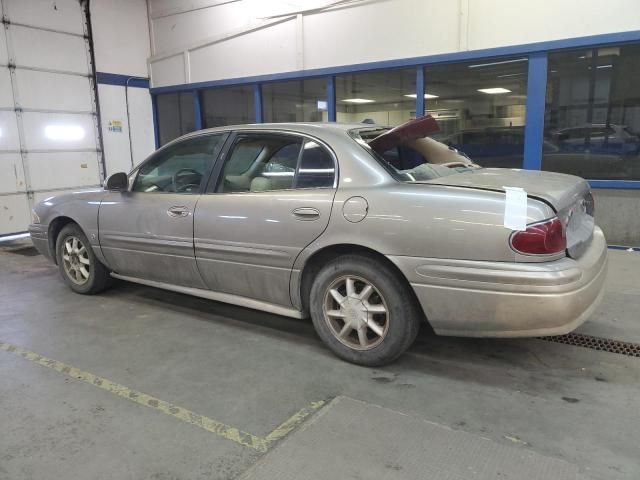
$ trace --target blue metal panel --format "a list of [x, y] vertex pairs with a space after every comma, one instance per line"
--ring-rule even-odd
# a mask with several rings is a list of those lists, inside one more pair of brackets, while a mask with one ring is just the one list
[[613, 44], [640, 42], [640, 31], [630, 31], [543, 42], [519, 45], [441, 54], [384, 61], [287, 72], [249, 77], [244, 77], [152, 88], [152, 93], [165, 93], [191, 90], [195, 88], [212, 88], [222, 86], [259, 83], [263, 82], [306, 78], [383, 69], [403, 68], [438, 63], [445, 63], [494, 58], [518, 55], [526, 56], [533, 53], [565, 49], [601, 46]]
[[150, 89], [149, 77], [142, 77], [102, 72], [96, 72], [96, 82], [99, 84], [134, 87]]
[[152, 113], [154, 132], [154, 137], [155, 147], [157, 150], [160, 146], [159, 131], [158, 112], [157, 103], [157, 98], [156, 94], [151, 96], [152, 106]]
[[636, 180], [587, 180], [592, 188], [598, 188], [621, 189], [640, 189], [640, 181]]
[[195, 125], [195, 130], [201, 130], [203, 127], [200, 91], [196, 90], [192, 91], [193, 101], [194, 119]]
[[538, 170], [541, 168], [542, 160], [543, 138], [548, 59], [547, 54], [543, 52], [529, 55], [528, 67], [527, 94], [524, 141], [524, 157], [523, 168], [527, 169]]
[[423, 116], [425, 112], [425, 100], [424, 96], [425, 92], [424, 77], [424, 69], [421, 65], [416, 68], [416, 118]]
[[263, 110], [262, 93], [261, 84], [258, 83], [254, 85], [254, 99], [255, 119], [256, 123], [263, 123]]
[[328, 121], [332, 122], [336, 122], [336, 99], [335, 80], [335, 76], [329, 76], [327, 79], [327, 86], [326, 90], [327, 96]]

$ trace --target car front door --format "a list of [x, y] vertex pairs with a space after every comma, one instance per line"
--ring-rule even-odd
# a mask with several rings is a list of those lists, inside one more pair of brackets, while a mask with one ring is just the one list
[[129, 192], [109, 192], [101, 203], [99, 211], [99, 241], [104, 256], [110, 266], [117, 274], [189, 287], [206, 288], [198, 272], [195, 260], [193, 244], [193, 215], [199, 198], [227, 134], [207, 134], [189, 138], [170, 145], [158, 151], [131, 174]]
[[321, 234], [327, 226], [335, 194], [337, 174], [335, 156], [327, 147], [317, 140], [294, 134], [240, 132], [225, 155], [225, 162], [218, 166], [220, 173], [212, 178], [212, 182], [195, 209], [194, 238], [197, 265], [204, 281], [210, 289], [288, 307], [291, 303], [289, 288], [292, 267], [298, 254]]

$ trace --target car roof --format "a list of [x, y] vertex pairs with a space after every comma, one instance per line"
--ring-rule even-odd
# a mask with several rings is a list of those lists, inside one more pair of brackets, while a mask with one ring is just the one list
[[355, 129], [378, 127], [379, 128], [390, 128], [386, 126], [361, 123], [314, 122], [287, 122], [283, 123], [262, 123], [250, 124], [230, 125], [199, 130], [186, 135], [180, 138], [186, 138], [193, 135], [199, 135], [209, 133], [232, 131], [253, 130], [277, 130], [288, 131], [312, 134], [327, 130], [336, 131], [347, 131]]

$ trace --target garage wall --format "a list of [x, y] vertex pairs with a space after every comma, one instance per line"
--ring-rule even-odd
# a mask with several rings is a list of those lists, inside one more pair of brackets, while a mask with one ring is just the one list
[[49, 196], [81, 188], [99, 185], [102, 179], [102, 157], [96, 111], [96, 102], [84, 4], [76, 0], [34, 0], [27, 2], [19, 0], [3, 0], [0, 4], [5, 22], [0, 41], [0, 235], [25, 231], [30, 220], [30, 211], [33, 204]]
[[147, 13], [147, 5], [145, 0], [90, 0], [90, 6], [95, 60], [99, 83], [98, 90], [106, 172], [107, 176], [115, 172], [131, 170], [133, 166], [146, 158], [155, 148], [151, 97], [144, 81], [137, 81], [148, 78], [147, 60], [150, 55], [149, 27]]
[[[25, 231], [30, 223], [30, 210], [35, 203], [49, 196], [103, 184], [104, 176], [119, 171], [128, 171], [152, 152], [155, 146], [151, 100], [148, 88], [148, 58], [151, 52], [146, 0], [2, 0], [0, 4], [5, 25], [0, 36], [0, 236]], [[94, 76], [94, 59], [97, 76], [97, 96]], [[90, 32], [93, 38], [93, 57], [91, 51]]]
[[[621, 13], [637, 11], [637, 0], [611, 0], [604, 9], [598, 0], [457, 0], [366, 0], [348, 3], [325, 0], [234, 0], [194, 0], [187, 2], [176, 0], [150, 0], [152, 56], [150, 61], [153, 87], [299, 70], [463, 51], [640, 29], [640, 16]], [[346, 3], [323, 10], [322, 5]]]

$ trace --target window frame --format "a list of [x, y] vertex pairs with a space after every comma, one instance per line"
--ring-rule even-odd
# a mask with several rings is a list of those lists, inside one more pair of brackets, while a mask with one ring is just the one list
[[167, 149], [172, 148], [186, 142], [210, 136], [221, 135], [221, 140], [212, 154], [212, 160], [208, 164], [204, 172], [198, 191], [187, 195], [202, 195], [209, 182], [212, 173], [219, 162], [223, 151], [231, 134], [230, 131], [223, 130], [221, 131], [199, 131], [189, 134], [185, 137], [179, 137], [169, 142], [151, 154], [144, 160], [130, 171], [128, 175], [129, 180], [128, 185], [127, 192], [134, 194], [175, 194], [179, 192], [154, 191], [150, 192], [134, 191], [133, 188], [137, 180], [141, 168], [153, 161], [159, 156], [163, 155]]
[[[322, 189], [337, 189], [339, 181], [339, 164], [335, 152], [326, 142], [319, 138], [302, 132], [282, 129], [244, 129], [233, 131], [225, 143], [223, 150], [219, 155], [212, 173], [202, 194], [229, 195], [258, 194], [271, 194], [275, 192]], [[291, 188], [260, 191], [253, 192], [249, 191], [231, 192], [218, 192], [217, 190], [223, 177], [224, 169], [228, 156], [233, 150], [237, 143], [238, 139], [246, 135], [259, 136], [274, 136], [296, 137], [300, 140], [301, 144], [292, 185], [295, 185], [302, 156], [304, 152], [304, 145], [307, 140], [314, 141], [328, 152], [334, 164], [334, 180], [332, 186], [318, 187], [300, 187], [292, 186]]]

